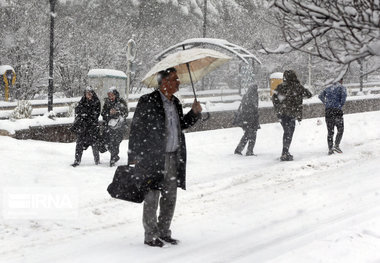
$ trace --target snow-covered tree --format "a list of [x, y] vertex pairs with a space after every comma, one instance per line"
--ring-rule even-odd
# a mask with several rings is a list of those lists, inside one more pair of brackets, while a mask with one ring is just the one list
[[15, 89], [11, 91], [13, 99], [28, 99], [32, 98], [34, 94], [38, 92], [38, 87], [41, 81], [46, 75], [46, 63], [44, 63], [45, 54], [47, 54], [47, 43], [44, 38], [47, 28], [47, 18], [41, 15], [46, 4], [41, 1], [17, 0], [6, 0], [0, 6], [0, 64], [7, 64], [12, 65], [15, 70], [17, 78]]
[[330, 1], [320, 0], [273, 0], [272, 7], [277, 13], [277, 20], [282, 30], [284, 43], [279, 46], [275, 49], [265, 48], [266, 51], [272, 53], [284, 53], [296, 50], [311, 54], [319, 57], [324, 60], [340, 64], [344, 69], [353, 62], [360, 60], [367, 60], [371, 61], [372, 68], [368, 68], [368, 72], [374, 71], [380, 68], [380, 1], [376, 0], [334, 0]]

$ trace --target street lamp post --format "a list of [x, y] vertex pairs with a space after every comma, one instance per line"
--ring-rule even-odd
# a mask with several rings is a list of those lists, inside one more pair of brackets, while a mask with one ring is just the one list
[[203, 20], [203, 38], [207, 37], [206, 36], [207, 22], [207, 0], [204, 0], [204, 5]]
[[135, 58], [136, 54], [136, 44], [134, 40], [132, 39], [130, 39], [127, 44], [127, 77], [126, 94], [125, 92], [127, 99], [130, 90], [131, 78], [132, 74], [131, 73], [132, 64]]
[[359, 70], [360, 77], [359, 75], [360, 85], [360, 92], [364, 91], [363, 90], [363, 76], [364, 74], [363, 61], [362, 59], [359, 59], [358, 62], [360, 66], [360, 72]]
[[308, 63], [308, 72], [309, 70], [308, 75], [308, 85], [310, 89], [311, 86], [311, 76], [312, 72], [310, 71], [312, 71], [312, 67], [311, 60], [312, 59], [311, 54], [307, 55], [309, 56]]
[[[207, 0], [204, 0], [204, 4], [203, 21], [203, 38], [206, 38], [207, 21]], [[201, 81], [202, 85], [202, 90], [205, 90], [205, 86], [204, 79], [203, 77]]]
[[50, 44], [49, 65], [49, 77], [48, 98], [48, 112], [52, 111], [53, 109], [53, 94], [54, 90], [53, 81], [53, 69], [54, 63], [53, 65], [54, 59], [54, 32], [54, 28], [55, 8], [56, 0], [49, 0], [50, 2]]

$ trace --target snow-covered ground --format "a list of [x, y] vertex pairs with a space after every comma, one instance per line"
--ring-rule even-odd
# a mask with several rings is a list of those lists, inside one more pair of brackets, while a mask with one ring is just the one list
[[[188, 151], [188, 191], [179, 190], [177, 206], [172, 226], [173, 236], [181, 240], [180, 245], [161, 248], [153, 248], [143, 245], [142, 205], [111, 199], [106, 190], [112, 179], [115, 168], [108, 167], [109, 153], [101, 154], [101, 165], [97, 166], [93, 164], [91, 149], [84, 153], [82, 164], [77, 169], [70, 166], [74, 157], [75, 143], [64, 144], [29, 140], [23, 141], [0, 136], [0, 158], [2, 165], [0, 176], [1, 193], [0, 262], [114, 262], [303, 262], [367, 262], [371, 263], [380, 262], [380, 112], [345, 115], [345, 132], [341, 146], [343, 154], [327, 155], [326, 129], [323, 118], [304, 120], [296, 129], [291, 149], [295, 158], [294, 162], [280, 162], [282, 129], [279, 123], [261, 125], [255, 149], [256, 157], [238, 156], [232, 153], [243, 131], [239, 128], [190, 133], [186, 134]], [[67, 212], [59, 203], [44, 207], [38, 202], [21, 203], [25, 208], [18, 216], [13, 213], [20, 207], [19, 201], [30, 201], [37, 196], [37, 190], [40, 195], [57, 195], [69, 197], [72, 210]], [[120, 165], [127, 162], [127, 141], [122, 141]], [[38, 213], [28, 216], [27, 211]]]

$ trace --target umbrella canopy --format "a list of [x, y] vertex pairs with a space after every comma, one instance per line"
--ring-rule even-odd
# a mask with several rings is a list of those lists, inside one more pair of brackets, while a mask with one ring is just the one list
[[[210, 72], [214, 70], [218, 67], [231, 60], [231, 57], [217, 51], [209, 49], [197, 48], [193, 48], [191, 49], [183, 50], [169, 55], [157, 63], [145, 76], [142, 81], [146, 86], [151, 87], [158, 87], [157, 77], [157, 73], [163, 70], [173, 67], [177, 70], [177, 74], [181, 83], [186, 84], [196, 82]], [[190, 77], [189, 71], [190, 69], [191, 75]]]

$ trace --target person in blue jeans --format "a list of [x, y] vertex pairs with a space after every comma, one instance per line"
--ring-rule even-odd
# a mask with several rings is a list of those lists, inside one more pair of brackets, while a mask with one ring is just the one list
[[[343, 112], [342, 108], [346, 101], [347, 93], [346, 88], [342, 85], [343, 79], [328, 87], [320, 93], [319, 98], [325, 106], [325, 117], [327, 128], [328, 133], [327, 137], [328, 147], [328, 154], [330, 155], [335, 152], [342, 153], [342, 151], [340, 148], [340, 143], [342, 139], [344, 130], [344, 125]], [[335, 138], [335, 144], [334, 141], [334, 130], [337, 126], [337, 134]]]

